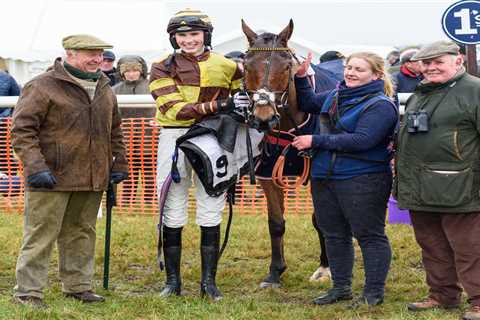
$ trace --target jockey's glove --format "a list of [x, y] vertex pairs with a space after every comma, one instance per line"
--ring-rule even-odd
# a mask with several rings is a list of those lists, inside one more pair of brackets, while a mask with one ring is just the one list
[[53, 189], [54, 187], [57, 183], [57, 181], [53, 175], [49, 170], [45, 170], [47, 171], [42, 171], [28, 176], [27, 178], [27, 182], [28, 186], [35, 188], [38, 188]]
[[234, 111], [239, 112], [243, 112], [243, 110], [249, 107], [251, 103], [248, 97], [245, 93], [240, 92], [236, 92], [233, 97], [232, 97], [222, 100], [224, 99], [217, 100], [217, 108], [218, 112], [228, 113], [229, 112]]
[[110, 181], [115, 184], [117, 184], [123, 181], [128, 178], [128, 173], [124, 172], [122, 172], [112, 171], [110, 174]]

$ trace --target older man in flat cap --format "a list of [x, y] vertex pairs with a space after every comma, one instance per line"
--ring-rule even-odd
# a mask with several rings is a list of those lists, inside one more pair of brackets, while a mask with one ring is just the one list
[[421, 62], [417, 61], [412, 61], [413, 56], [418, 53], [419, 49], [413, 48], [409, 48], [402, 52], [400, 56], [400, 62], [401, 66], [399, 71], [392, 74], [392, 80], [396, 93], [412, 93], [417, 85], [424, 78], [421, 74], [422, 66]]
[[406, 107], [405, 121], [400, 130], [396, 160], [397, 174], [394, 189], [400, 207], [409, 209], [417, 242], [422, 250], [422, 258], [426, 273], [426, 280], [430, 290], [426, 300], [409, 304], [408, 308], [414, 312], [434, 308], [456, 308], [460, 305], [462, 289], [466, 291], [471, 308], [464, 314], [463, 319], [480, 319], [480, 133], [480, 79], [466, 73], [458, 47], [454, 42], [440, 41], [423, 47], [411, 60], [422, 62], [424, 80], [417, 86]]
[[121, 123], [116, 98], [108, 84], [110, 80], [99, 70], [103, 50], [112, 46], [90, 35], [74, 35], [62, 39], [67, 55], [63, 64], [58, 58], [51, 70], [40, 75], [26, 84], [13, 114], [13, 148], [23, 163], [25, 182], [25, 217], [23, 241], [16, 268], [15, 302], [36, 307], [45, 307], [43, 300], [43, 290], [47, 282], [49, 261], [55, 241], [59, 251], [59, 274], [64, 295], [85, 302], [102, 302], [104, 298], [92, 292], [92, 280], [94, 272], [94, 254], [96, 235], [96, 218], [103, 192], [107, 187], [109, 180], [118, 183], [127, 177], [128, 167], [122, 140]]

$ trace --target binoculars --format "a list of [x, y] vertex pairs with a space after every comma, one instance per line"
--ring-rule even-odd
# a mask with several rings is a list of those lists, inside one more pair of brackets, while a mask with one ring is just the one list
[[408, 132], [409, 133], [428, 132], [429, 130], [428, 118], [428, 113], [425, 111], [408, 111], [407, 114], [406, 124]]

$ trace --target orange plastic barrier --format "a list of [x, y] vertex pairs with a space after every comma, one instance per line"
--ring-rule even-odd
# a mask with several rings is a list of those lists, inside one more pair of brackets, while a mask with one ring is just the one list
[[11, 137], [10, 133], [11, 125], [11, 118], [0, 118], [0, 208], [1, 212], [22, 212], [23, 208], [23, 195], [24, 193], [22, 171], [20, 162], [15, 159], [12, 146], [11, 148]]
[[[116, 212], [127, 214], [141, 214], [154, 215], [158, 213], [156, 182], [156, 158], [158, 146], [158, 138], [159, 128], [149, 125], [152, 119], [146, 118], [123, 119], [122, 126], [124, 137], [124, 141], [128, 151], [129, 169], [129, 178], [117, 187], [117, 203]], [[0, 172], [4, 174], [0, 179], [0, 212], [23, 212], [23, 196], [24, 192], [22, 172], [20, 163], [14, 158], [10, 134], [11, 118], [0, 119]], [[267, 204], [263, 191], [259, 185], [250, 185], [248, 177], [244, 177], [236, 187], [236, 204], [234, 209], [241, 214], [267, 214]], [[294, 190], [285, 190], [285, 206], [287, 214], [310, 214], [314, 211], [308, 187], [301, 187]], [[195, 209], [194, 204], [193, 192], [191, 192], [189, 209], [192, 213]]]

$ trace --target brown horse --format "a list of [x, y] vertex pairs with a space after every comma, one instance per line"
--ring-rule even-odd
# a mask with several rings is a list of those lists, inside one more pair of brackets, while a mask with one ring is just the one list
[[[293, 52], [288, 47], [288, 43], [293, 31], [293, 21], [291, 20], [286, 28], [278, 34], [264, 33], [258, 35], [248, 27], [242, 19], [242, 29], [248, 40], [249, 48], [246, 54], [244, 64], [245, 71], [244, 82], [244, 89], [248, 94], [252, 101], [253, 126], [265, 131], [270, 135], [273, 129], [285, 132], [295, 129], [293, 133], [298, 132], [298, 126], [306, 121], [308, 115], [298, 109], [293, 78], [299, 63]], [[260, 288], [276, 288], [280, 286], [280, 277], [286, 269], [283, 236], [285, 231], [284, 206], [284, 194], [282, 188], [270, 180], [259, 179], [267, 199], [269, 232], [271, 239], [271, 260], [269, 273], [261, 283]], [[318, 228], [323, 257], [321, 265], [327, 261], [325, 253], [324, 240]]]

